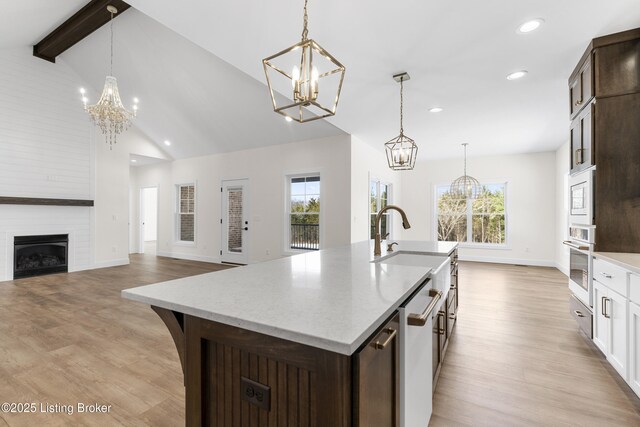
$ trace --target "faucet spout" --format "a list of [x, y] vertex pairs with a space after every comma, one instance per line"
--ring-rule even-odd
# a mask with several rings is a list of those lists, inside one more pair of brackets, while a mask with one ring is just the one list
[[380, 210], [377, 214], [375, 222], [375, 237], [374, 256], [381, 256], [381, 244], [380, 227], [382, 215], [388, 210], [394, 210], [398, 211], [401, 215], [402, 219], [402, 224], [404, 229], [408, 229], [411, 227], [405, 212], [399, 207], [395, 205], [388, 205]]

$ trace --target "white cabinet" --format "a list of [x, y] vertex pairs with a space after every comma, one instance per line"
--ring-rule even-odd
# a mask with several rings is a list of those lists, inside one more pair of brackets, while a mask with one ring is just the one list
[[629, 353], [630, 357], [629, 362], [629, 374], [628, 383], [637, 395], [640, 396], [640, 306], [630, 301], [629, 306]]
[[620, 374], [626, 381], [628, 377], [627, 345], [628, 319], [627, 298], [620, 295], [615, 292], [610, 290], [608, 294], [608, 304], [606, 307], [606, 313], [610, 322], [610, 337], [609, 341], [610, 345], [607, 358], [611, 364]]
[[594, 280], [593, 283], [594, 306], [593, 335], [593, 340], [597, 347], [606, 355], [608, 354], [609, 340], [609, 332], [610, 324], [605, 314], [605, 305], [607, 297], [608, 288]]
[[627, 359], [628, 303], [627, 298], [610, 289], [594, 279], [594, 333], [593, 338], [594, 342], [601, 350], [605, 355], [610, 363], [626, 381], [628, 377], [627, 371], [628, 367]]

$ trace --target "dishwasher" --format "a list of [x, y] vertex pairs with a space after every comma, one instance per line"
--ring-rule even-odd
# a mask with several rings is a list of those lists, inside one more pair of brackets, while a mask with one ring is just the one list
[[400, 427], [423, 427], [428, 424], [432, 411], [432, 330], [433, 326], [432, 313], [442, 296], [442, 292], [438, 289], [431, 288], [435, 284], [428, 278], [409, 299], [399, 308], [400, 320]]

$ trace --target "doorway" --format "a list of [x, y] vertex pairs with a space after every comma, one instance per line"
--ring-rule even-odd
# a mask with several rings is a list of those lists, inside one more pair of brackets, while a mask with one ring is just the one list
[[139, 252], [151, 255], [156, 255], [157, 251], [158, 207], [158, 191], [157, 187], [140, 188], [140, 222], [139, 245]]
[[220, 252], [222, 262], [238, 264], [248, 264], [249, 217], [248, 192], [248, 179], [238, 179], [236, 180], [226, 180], [222, 181], [221, 192], [222, 201], [221, 202], [222, 209], [221, 222], [222, 248]]

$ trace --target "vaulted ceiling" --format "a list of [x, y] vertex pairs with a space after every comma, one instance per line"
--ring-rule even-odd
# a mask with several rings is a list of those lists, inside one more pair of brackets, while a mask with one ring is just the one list
[[[640, 26], [640, 10], [637, 0], [524, 0], [507, 2], [503, 0], [470, 1], [400, 0], [393, 2], [309, 0], [310, 35], [348, 67], [337, 116], [324, 121], [304, 124], [288, 123], [272, 112], [260, 60], [300, 40], [303, 1], [282, 0], [235, 2], [200, 0], [128, 0], [133, 7], [114, 22], [116, 41], [115, 72], [124, 98], [136, 96], [141, 100], [138, 126], [160, 144], [167, 138], [173, 143], [168, 150], [175, 158], [241, 149], [348, 132], [378, 147], [398, 133], [399, 86], [390, 76], [400, 71], [410, 72], [411, 80], [405, 84], [405, 132], [419, 143], [421, 160], [460, 156], [462, 142], [469, 142], [469, 156], [554, 150], [567, 140], [568, 126], [567, 78], [591, 38]], [[0, 48], [24, 43], [32, 44], [82, 6], [85, 1], [59, 0], [54, 8], [47, 0], [24, 0], [9, 7], [0, 18]], [[108, 62], [107, 28], [102, 28], [61, 56], [97, 91], [101, 89]], [[516, 33], [517, 26], [532, 17], [546, 20], [540, 30], [524, 35]], [[530, 72], [519, 81], [507, 81], [506, 75], [521, 68]], [[445, 111], [435, 114], [427, 110], [438, 105]]]

